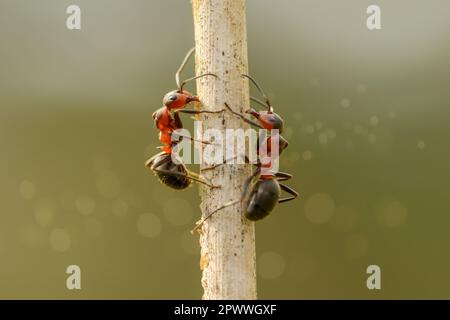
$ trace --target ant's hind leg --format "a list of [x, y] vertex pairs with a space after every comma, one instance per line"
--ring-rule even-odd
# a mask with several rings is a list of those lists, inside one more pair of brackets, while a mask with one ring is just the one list
[[203, 110], [185, 109], [180, 109], [182, 110], [177, 110], [176, 113], [179, 113], [194, 114], [194, 115], [206, 113], [211, 114], [215, 114], [220, 113], [226, 111], [226, 109], [222, 109], [217, 111]]
[[206, 220], [207, 220], [213, 215], [217, 212], [227, 207], [240, 203], [244, 200], [249, 188], [250, 184], [250, 183], [253, 179], [259, 172], [259, 170], [255, 170], [255, 172], [249, 177], [245, 180], [243, 188], [243, 191], [239, 200], [235, 200], [227, 203], [215, 209], [206, 216], [196, 223], [196, 226], [191, 230], [191, 234], [193, 234], [196, 230], [200, 229]]
[[199, 183], [209, 186], [211, 188], [221, 188], [221, 186], [218, 186], [214, 185], [206, 180], [204, 177], [194, 172], [187, 170], [187, 178], [188, 178]]
[[229, 202], [225, 204], [214, 210], [205, 217], [196, 223], [196, 226], [190, 231], [192, 235], [195, 231], [196, 231], [201, 228], [205, 221], [207, 220], [213, 215], [217, 212], [229, 206], [231, 206], [241, 202], [241, 200], [234, 200], [236, 201]]
[[283, 184], [280, 184], [280, 188], [291, 195], [293, 195], [292, 196], [284, 198], [279, 199], [278, 203], [282, 203], [285, 202], [290, 201], [298, 197], [299, 193], [293, 189]]
[[286, 181], [292, 178], [294, 176], [288, 173], [282, 172], [277, 172], [276, 171], [275, 176], [277, 179], [277, 181]]
[[153, 156], [145, 162], [145, 167], [151, 168], [150, 167], [153, 165], [154, 168], [157, 168], [166, 162], [169, 161], [170, 157], [166, 157], [162, 159], [158, 162], [157, 163], [153, 163], [154, 160], [158, 157], [164, 154], [166, 152], [161, 152]]

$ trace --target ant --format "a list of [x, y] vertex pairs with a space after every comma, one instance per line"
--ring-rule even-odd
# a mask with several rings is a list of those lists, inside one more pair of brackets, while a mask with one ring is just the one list
[[[242, 202], [245, 204], [245, 217], [253, 222], [265, 218], [273, 210], [277, 203], [283, 203], [297, 198], [299, 192], [279, 182], [291, 179], [293, 175], [282, 172], [274, 172], [271, 170], [271, 163], [267, 164], [262, 164], [258, 158], [258, 162], [255, 164], [256, 168], [250, 177], [246, 178], [243, 188], [241, 199], [227, 203], [213, 211], [200, 221], [196, 225], [192, 232], [200, 228], [205, 221], [218, 211], [226, 207]], [[243, 114], [233, 111], [229, 105], [225, 102], [225, 107], [231, 112], [246, 122], [261, 129], [265, 129], [270, 131], [277, 129], [281, 134], [283, 127], [283, 119], [277, 114], [273, 112], [273, 108], [269, 100], [255, 79], [245, 74], [241, 75], [249, 79], [255, 86], [265, 100], [264, 102], [252, 96], [250, 99], [267, 108], [267, 111], [257, 111], [253, 108], [248, 109], [245, 113], [251, 114], [259, 122], [246, 118]], [[288, 146], [288, 142], [279, 134], [279, 154]], [[263, 143], [265, 144], [269, 155], [271, 152], [271, 136], [269, 135]], [[256, 176], [259, 178], [252, 188], [249, 195], [250, 185]], [[281, 199], [281, 192], [283, 190], [291, 195]], [[211, 169], [215, 167], [203, 169], [206, 170]], [[262, 170], [263, 168], [268, 170]]]
[[[190, 137], [184, 136], [179, 133], [174, 133], [178, 129], [182, 129], [183, 127], [179, 113], [197, 114], [206, 113], [219, 113], [225, 110], [215, 111], [184, 109], [188, 103], [195, 101], [200, 102], [198, 97], [183, 89], [186, 84], [191, 81], [202, 77], [209, 76], [218, 77], [214, 74], [208, 73], [186, 79], [180, 83], [180, 75], [189, 59], [193, 55], [195, 48], [189, 50], [175, 74], [175, 78], [178, 89], [171, 91], [164, 96], [163, 101], [163, 106], [157, 110], [152, 114], [156, 126], [159, 131], [159, 140], [164, 144], [159, 148], [163, 150], [145, 162], [145, 166], [155, 173], [159, 180], [166, 185], [174, 189], [185, 189], [194, 181], [207, 185], [212, 188], [218, 187], [209, 183], [199, 175], [188, 170], [179, 157], [172, 152], [172, 148], [184, 137], [194, 141], [198, 141]], [[181, 138], [174, 142], [171, 135], [175, 134]], [[201, 141], [202, 143], [209, 144], [209, 142]]]

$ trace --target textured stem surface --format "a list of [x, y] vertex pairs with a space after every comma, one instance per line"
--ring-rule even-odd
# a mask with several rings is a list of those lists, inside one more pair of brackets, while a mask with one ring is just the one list
[[[207, 77], [197, 80], [197, 92], [206, 110], [222, 110], [226, 101], [236, 111], [241, 112], [249, 108], [249, 94], [248, 81], [240, 76], [248, 71], [245, 5], [245, 0], [192, 0], [195, 34], [196, 60], [196, 75], [212, 72], [219, 78]], [[204, 290], [203, 299], [256, 299], [255, 225], [244, 218], [241, 205], [237, 204], [219, 211], [203, 225], [200, 231], [202, 282]], [[204, 172], [204, 175], [216, 185], [221, 185], [222, 189], [212, 189], [202, 186], [200, 190], [202, 214], [204, 216], [221, 205], [240, 198], [244, 181], [249, 175], [252, 169], [247, 165], [222, 165], [213, 170]], [[205, 114], [199, 118], [203, 120], [202, 131], [212, 128], [223, 131], [227, 128], [246, 128], [245, 124], [237, 117], [228, 112], [221, 114]]]

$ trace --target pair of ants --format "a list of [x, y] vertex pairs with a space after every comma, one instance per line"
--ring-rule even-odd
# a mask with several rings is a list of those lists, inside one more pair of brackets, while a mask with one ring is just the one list
[[[236, 112], [225, 102], [226, 109], [215, 111], [186, 109], [187, 104], [194, 101], [200, 102], [200, 98], [183, 89], [189, 81], [208, 76], [218, 77], [212, 73], [206, 73], [198, 76], [192, 77], [180, 82], [180, 75], [196, 48], [192, 48], [186, 55], [175, 75], [176, 82], [178, 89], [168, 92], [163, 99], [163, 107], [155, 111], [152, 116], [159, 131], [159, 139], [164, 146], [158, 147], [163, 150], [145, 162], [145, 166], [151, 170], [163, 184], [174, 189], [181, 190], [191, 185], [193, 181], [206, 185], [212, 188], [220, 188], [220, 186], [213, 185], [202, 176], [187, 169], [179, 157], [175, 163], [172, 158], [177, 156], [172, 153], [172, 149], [182, 138], [195, 139], [183, 136], [178, 133], [179, 139], [172, 139], [175, 130], [183, 128], [180, 113], [195, 115], [206, 113], [220, 113], [228, 110], [233, 114], [239, 117], [247, 123], [261, 129], [266, 129], [269, 133], [276, 129], [281, 134], [283, 127], [283, 119], [275, 113], [269, 100], [257, 82], [250, 75], [242, 75], [250, 80], [255, 86], [265, 101], [263, 101], [251, 96], [251, 100], [268, 109], [263, 111], [257, 111], [252, 107], [245, 112], [251, 115], [255, 120], [247, 118], [244, 114]], [[223, 205], [213, 211], [196, 224], [195, 231], [216, 212], [228, 206], [243, 202], [245, 206], [245, 217], [252, 221], [260, 220], [268, 215], [274, 208], [277, 203], [282, 203], [295, 199], [298, 195], [297, 191], [279, 182], [291, 179], [293, 175], [282, 172], [273, 172], [269, 170], [262, 170], [267, 164], [263, 164], [258, 160], [251, 176], [245, 180], [241, 199]], [[288, 146], [288, 142], [279, 134], [278, 155]], [[271, 135], [269, 134], [263, 142], [269, 155], [271, 147]], [[287, 192], [290, 196], [281, 199], [281, 190]], [[258, 176], [257, 182], [251, 188], [251, 183]], [[218, 166], [203, 169], [203, 171], [212, 169]], [[199, 141], [206, 144], [210, 142]]]

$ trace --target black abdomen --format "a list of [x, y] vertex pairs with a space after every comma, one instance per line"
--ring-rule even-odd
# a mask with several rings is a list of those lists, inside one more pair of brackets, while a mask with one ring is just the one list
[[[181, 190], [186, 188], [191, 185], [192, 180], [187, 177], [187, 171], [182, 163], [178, 164], [173, 163], [171, 159], [166, 162], [160, 165], [155, 169], [153, 165], [151, 168], [161, 183], [165, 184], [165, 185], [174, 189]], [[158, 163], [165, 157], [171, 157], [171, 154], [162, 154], [161, 156], [156, 158], [152, 163]]]
[[268, 179], [266, 180], [259, 180], [253, 188], [247, 203], [247, 207], [245, 215], [248, 220], [255, 221], [265, 218], [271, 212], [278, 202], [280, 195], [281, 191], [279, 185], [277, 181], [273, 179]]

